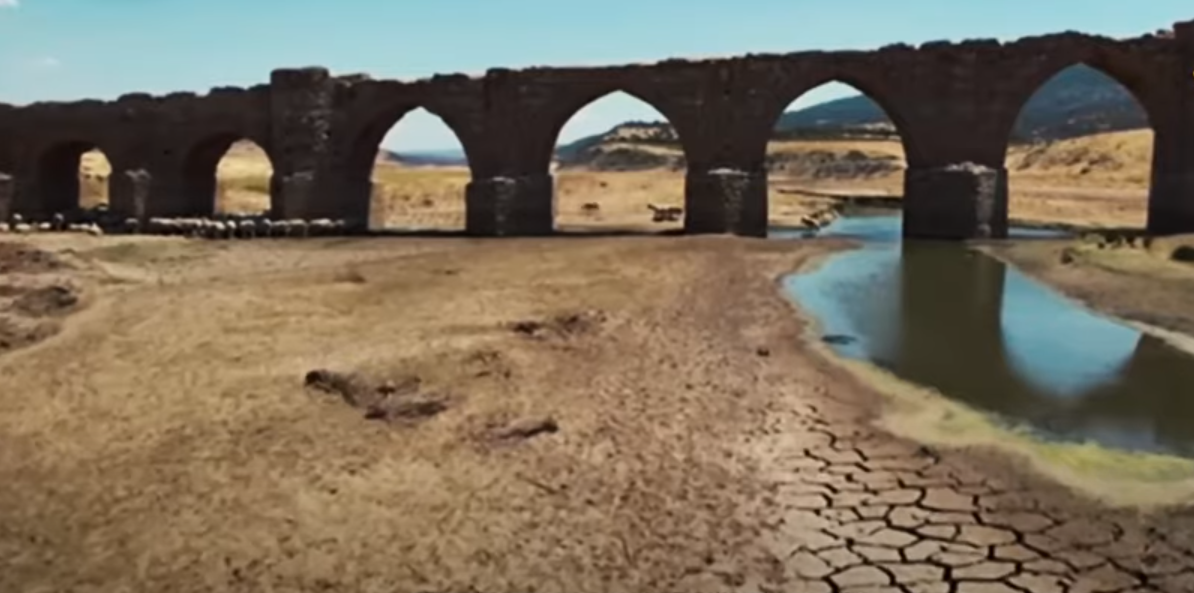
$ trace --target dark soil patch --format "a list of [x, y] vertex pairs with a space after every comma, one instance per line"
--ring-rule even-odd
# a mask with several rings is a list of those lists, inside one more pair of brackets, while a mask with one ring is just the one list
[[604, 313], [600, 311], [586, 311], [558, 315], [546, 320], [528, 320], [518, 321], [510, 324], [510, 329], [514, 332], [535, 339], [542, 339], [550, 337], [569, 337], [589, 333], [599, 328], [607, 319]]
[[0, 354], [38, 343], [58, 333], [60, 326], [54, 321], [31, 322], [22, 322], [0, 314]]
[[62, 270], [68, 268], [68, 264], [57, 258], [54, 254], [24, 245], [13, 243], [0, 243], [0, 274], [11, 274], [15, 273], [32, 274], [44, 273]]
[[71, 287], [59, 285], [51, 286], [33, 289], [25, 292], [16, 298], [11, 307], [13, 311], [33, 317], [40, 317], [65, 314], [73, 310], [79, 302], [79, 297], [76, 291]]

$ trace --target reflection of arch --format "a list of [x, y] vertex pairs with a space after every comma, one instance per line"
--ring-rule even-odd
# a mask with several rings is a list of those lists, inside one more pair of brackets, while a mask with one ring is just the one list
[[1149, 70], [1134, 56], [1108, 46], [1085, 44], [1067, 51], [1043, 52], [1040, 59], [1027, 65], [1027, 73], [1014, 88], [1009, 103], [1011, 107], [996, 131], [1003, 140], [1003, 160], [1006, 154], [1011, 135], [1016, 122], [1027, 104], [1040, 89], [1062, 72], [1074, 66], [1087, 66], [1112, 79], [1129, 92], [1144, 112], [1150, 128], [1155, 129], [1158, 115], [1155, 107], [1160, 99], [1153, 94], [1156, 85], [1149, 84], [1148, 75]]
[[[1080, 332], [1075, 326], [1054, 327], [1041, 319], [1058, 315], [1058, 311], [1038, 308], [1030, 315], [1022, 307], [1040, 305], [1038, 291], [1048, 291], [1016, 272], [1009, 272], [1002, 262], [953, 244], [904, 242], [900, 252], [899, 319], [886, 335], [868, 340], [880, 347], [871, 351], [871, 358], [878, 364], [911, 381], [933, 387], [966, 404], [1072, 438], [1102, 438], [1114, 446], [1154, 449], [1162, 448], [1194, 455], [1194, 428], [1187, 419], [1194, 417], [1194, 400], [1188, 388], [1194, 384], [1194, 358], [1150, 337], [1126, 328], [1108, 328], [1107, 335]], [[1084, 355], [1078, 366], [1050, 368], [1051, 372], [1068, 375], [1069, 389], [1035, 380], [1023, 365], [1025, 356], [1054, 356], [1050, 346], [1032, 338], [1042, 332], [1064, 332], [1061, 340], [1113, 341], [1117, 344], [1091, 344], [1100, 348], [1094, 359]], [[1036, 349], [1027, 351], [1008, 334], [1018, 334], [1035, 342]], [[1090, 370], [1097, 376], [1088, 382], [1077, 374]], [[883, 300], [893, 297], [877, 294], [868, 298]], [[1058, 307], [1074, 306], [1058, 298]]]
[[[188, 215], [210, 215], [215, 213], [218, 186], [217, 169], [220, 161], [236, 141], [253, 140], [241, 134], [230, 132], [221, 132], [207, 137], [195, 143], [185, 154], [183, 164], [183, 193], [184, 213]], [[273, 155], [265, 146], [254, 141], [267, 155], [273, 168]], [[270, 181], [271, 207], [273, 206], [274, 182]]]
[[44, 214], [75, 212], [80, 206], [80, 165], [83, 154], [92, 150], [99, 149], [115, 170], [115, 165], [109, 152], [105, 151], [96, 143], [83, 140], [71, 140], [52, 145], [39, 154], [36, 161], [36, 187], [39, 195], [24, 196], [16, 211], [26, 211]]
[[[896, 329], [897, 337], [883, 364], [897, 373], [983, 407], [996, 409], [1019, 392], [1017, 379], [1008, 371], [1001, 340], [1000, 312], [1002, 308], [1006, 271], [1003, 262], [975, 253], [963, 246], [933, 242], [904, 241], [901, 245], [899, 288], [900, 322]], [[990, 366], [989, 379], [981, 386], [972, 382], [975, 366]]]
[[471, 172], [474, 170], [474, 155], [470, 153], [470, 144], [466, 142], [455, 125], [438, 110], [423, 104], [395, 103], [380, 110], [367, 119], [365, 123], [354, 134], [348, 145], [348, 153], [343, 170], [345, 176], [340, 185], [345, 194], [346, 208], [352, 218], [368, 219], [372, 195], [372, 174], [380, 146], [387, 133], [401, 122], [411, 112], [422, 109], [441, 120], [452, 132], [461, 146]]
[[[1194, 384], [1194, 358], [1150, 335], [1141, 334], [1130, 357], [1115, 382], [1102, 385], [1085, 395], [1069, 413], [1066, 421], [1068, 429], [1077, 430], [1091, 426], [1114, 425], [1134, 427], [1138, 446], [1162, 447], [1189, 455], [1194, 454], [1194, 429], [1189, 420], [1194, 417], [1194, 400], [1189, 387]], [[1147, 435], [1137, 434], [1146, 429]]]
[[559, 136], [565, 125], [575, 117], [580, 111], [605, 98], [620, 92], [649, 106], [656, 111], [675, 132], [686, 164], [690, 156], [685, 143], [686, 138], [682, 125], [682, 120], [664, 109], [660, 102], [652, 101], [643, 94], [621, 85], [606, 86], [572, 97], [562, 103], [563, 106], [553, 110], [552, 118], [548, 124], [548, 132], [537, 145], [531, 147], [530, 161], [537, 168], [541, 166], [544, 173], [548, 171], [559, 140]]
[[[769, 140], [774, 131], [775, 126], [788, 108], [807, 93], [828, 84], [837, 83], [849, 86], [877, 104], [893, 125], [902, 145], [907, 166], [911, 166], [921, 160], [918, 140], [912, 134], [913, 127], [903, 112], [883, 90], [883, 84], [869, 81], [865, 75], [851, 72], [836, 72], [815, 78], [796, 87], [783, 90], [772, 107], [772, 113], [768, 113], [765, 118], [769, 125], [767, 132]], [[752, 155], [752, 158], [764, 159], [767, 147], [765, 142], [761, 145], [762, 154]]]

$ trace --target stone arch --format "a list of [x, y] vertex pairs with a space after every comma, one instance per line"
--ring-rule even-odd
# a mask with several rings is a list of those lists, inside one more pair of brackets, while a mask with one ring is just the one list
[[[621, 90], [614, 90], [600, 95], [586, 102], [561, 124], [554, 118], [550, 121], [554, 142], [551, 159], [554, 182], [554, 222], [558, 230], [591, 231], [677, 231], [681, 229], [684, 198], [684, 172], [687, 167], [687, 154], [675, 128], [662, 111], [635, 95]], [[618, 114], [610, 111], [600, 124], [584, 126], [581, 117], [593, 115], [603, 107], [620, 107]], [[572, 125], [587, 127], [584, 131], [574, 130], [569, 138], [564, 135]]]
[[[767, 172], [767, 192], [757, 198], [767, 202], [756, 206], [764, 212], [768, 227], [798, 227], [822, 224], [821, 214], [810, 207], [806, 191], [828, 191], [846, 186], [884, 192], [895, 197], [903, 192], [904, 175], [908, 167], [919, 160], [916, 143], [909, 131], [911, 125], [889, 96], [877, 92], [884, 87], [860, 75], [831, 71], [776, 94], [763, 120], [766, 132], [759, 131], [748, 147], [751, 152], [746, 162]], [[830, 85], [846, 87], [855, 93], [832, 100], [866, 99], [876, 106], [880, 117], [890, 122], [890, 130], [872, 130], [819, 129], [815, 124], [803, 123], [792, 125], [783, 133], [778, 129], [786, 115], [817, 107], [829, 101], [800, 106], [801, 100]]]
[[[115, 166], [116, 153], [104, 149], [100, 143], [80, 138], [66, 140], [50, 144], [36, 154], [33, 162], [34, 192], [22, 192], [18, 193], [19, 201], [13, 210], [18, 213], [44, 216], [59, 213], [65, 214], [77, 212], [82, 208], [82, 191], [86, 186], [97, 193], [95, 203], [107, 202], [108, 190], [111, 173]], [[103, 155], [102, 161], [106, 161], [106, 169], [84, 172], [82, 166], [83, 156], [94, 151]], [[105, 169], [101, 161], [99, 169]]]
[[[1116, 150], [1116, 158], [1148, 162], [1148, 169], [1136, 179], [1127, 172], [1111, 174], [1097, 155], [1085, 156], [1090, 147], [1076, 138], [1061, 138], [1047, 146], [1013, 149], [1017, 126], [1036, 96], [1062, 75], [1077, 68], [1086, 68], [1111, 81], [1128, 94], [1143, 115], [1147, 128], [1155, 132], [1157, 123], [1163, 117], [1164, 101], [1151, 64], [1141, 56], [1108, 44], [1090, 41], [1045, 54], [1043, 59], [1032, 63], [1016, 81], [1009, 95], [1010, 99], [997, 123], [997, 134], [1000, 162], [1008, 171], [1008, 206], [1014, 216], [1032, 218], [1032, 214], [1023, 210], [1032, 203], [1021, 199], [1027, 186], [1037, 187], [1050, 184], [1050, 175], [1065, 174], [1070, 181], [1066, 185], [1079, 184], [1079, 179], [1087, 179], [1101, 190], [1117, 189], [1116, 194], [1105, 199], [1117, 199], [1148, 191], [1152, 186], [1155, 133], [1146, 138], [1121, 138], [1127, 143]], [[1109, 218], [1095, 222], [1117, 226], [1145, 226], [1148, 221], [1148, 198], [1140, 196], [1115, 204], [1114, 208], [1103, 209]], [[1056, 162], [1060, 164], [1042, 169], [1043, 163]], [[1076, 163], [1070, 172], [1056, 167], [1070, 167], [1071, 161]], [[1064, 207], [1063, 201], [1054, 207]]]
[[247, 171], [244, 176], [246, 189], [269, 194], [269, 210], [275, 209], [276, 183], [273, 176], [276, 169], [273, 156], [269, 149], [269, 145], [239, 132], [225, 131], [208, 135], [192, 143], [183, 154], [181, 166], [182, 171], [181, 202], [178, 214], [197, 216], [208, 216], [217, 213], [222, 189], [219, 182], [219, 168], [226, 155], [240, 142], [252, 142], [264, 152], [266, 162], [261, 164], [262, 170], [254, 175]]
[[373, 171], [382, 142], [390, 131], [396, 128], [412, 113], [421, 110], [439, 119], [452, 133], [461, 147], [467, 162], [470, 178], [475, 172], [474, 148], [452, 119], [430, 102], [398, 101], [388, 102], [382, 107], [375, 110], [347, 135], [341, 171], [342, 175], [338, 185], [343, 193], [346, 206], [345, 210], [350, 219], [369, 220], [374, 193]]
[[690, 155], [686, 141], [692, 136], [683, 117], [670, 108], [667, 102], [653, 98], [653, 93], [637, 88], [633, 84], [609, 83], [582, 91], [555, 101], [546, 115], [546, 133], [534, 136], [535, 142], [529, 149], [528, 160], [535, 168], [535, 173], [548, 173], [563, 128], [581, 111], [591, 105], [609, 96], [622, 93], [647, 105], [663, 116], [664, 120], [675, 132], [678, 142], [686, 161]]
[[762, 137], [751, 143], [752, 151], [751, 159], [760, 162], [765, 162], [767, 147], [776, 126], [787, 109], [808, 93], [829, 84], [841, 84], [855, 89], [858, 93], [876, 103], [891, 122], [900, 140], [907, 166], [915, 166], [926, 161], [915, 130], [915, 126], [904, 107], [877, 74], [872, 74], [864, 69], [842, 68], [828, 71], [818, 76], [812, 77], [790, 87], [777, 89], [768, 104], [763, 109], [761, 120], [768, 126], [765, 132], [759, 130]]
[[1089, 42], [1041, 52], [1042, 59], [1026, 64], [1022, 73], [1013, 84], [997, 128], [998, 135], [1003, 141], [1004, 158], [1017, 119], [1033, 96], [1044, 86], [1058, 75], [1074, 66], [1088, 66], [1113, 80], [1130, 93], [1144, 112], [1150, 127], [1154, 129], [1161, 116], [1165, 99], [1157, 77], [1146, 58], [1118, 47], [1112, 42], [1103, 43]]

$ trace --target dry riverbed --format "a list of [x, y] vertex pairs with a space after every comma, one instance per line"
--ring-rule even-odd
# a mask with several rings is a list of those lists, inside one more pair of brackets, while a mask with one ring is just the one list
[[777, 276], [843, 244], [823, 241], [798, 244], [726, 238], [390, 239], [230, 242], [57, 236], [21, 239], [40, 248], [0, 251], [3, 261], [22, 268], [0, 315], [38, 317], [10, 304], [42, 286], [70, 286], [77, 300], [54, 316], [56, 335], [0, 353], [0, 591], [76, 590], [181, 591], [867, 591], [989, 593], [1012, 591], [1194, 591], [1194, 517], [1175, 511], [1111, 510], [1016, 469], [1017, 460], [985, 450], [928, 447], [889, 435], [873, 423], [884, 401], [799, 338], [806, 324], [775, 287]]

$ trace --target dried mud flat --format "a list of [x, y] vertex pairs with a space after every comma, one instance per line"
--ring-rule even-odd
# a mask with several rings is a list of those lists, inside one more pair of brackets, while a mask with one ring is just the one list
[[82, 287], [86, 302], [55, 337], [0, 355], [0, 591], [831, 591], [930, 593], [1194, 591], [1194, 517], [1177, 511], [1150, 514], [1106, 509], [1014, 469], [1015, 461], [982, 451], [938, 451], [888, 436], [871, 425], [880, 400], [797, 341], [802, 324], [775, 287], [774, 277], [836, 244], [750, 241], [725, 238], [657, 238], [472, 241], [376, 239], [215, 243], [82, 237], [36, 240], [70, 262], [64, 277]]

